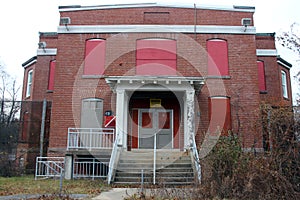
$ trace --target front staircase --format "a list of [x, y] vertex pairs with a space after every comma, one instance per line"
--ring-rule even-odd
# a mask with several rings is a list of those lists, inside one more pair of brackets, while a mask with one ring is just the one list
[[113, 182], [116, 184], [141, 184], [142, 182], [145, 184], [150, 184], [177, 185], [188, 185], [194, 183], [194, 174], [190, 154], [185, 152], [162, 150], [156, 152], [155, 175], [154, 179], [154, 155], [153, 151], [141, 150], [134, 151], [121, 151], [119, 162], [117, 166], [115, 177]]

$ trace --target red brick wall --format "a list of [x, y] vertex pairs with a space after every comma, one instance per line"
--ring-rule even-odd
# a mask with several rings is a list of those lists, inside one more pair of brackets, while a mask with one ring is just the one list
[[[274, 105], [292, 105], [292, 99], [291, 84], [290, 73], [289, 69], [288, 69], [277, 63], [277, 57], [275, 56], [258, 56], [258, 58], [257, 59], [264, 62], [265, 69], [266, 87], [266, 93], [262, 93], [260, 94], [260, 98], [262, 103], [268, 103]], [[266, 36], [260, 35], [261, 36], [256, 36], [256, 45], [257, 49], [271, 49], [275, 50], [275, 41], [274, 36], [268, 35], [270, 36]], [[283, 98], [282, 92], [281, 77], [281, 70], [285, 71], [287, 75], [288, 93], [288, 99]]]
[[[195, 116], [199, 124], [196, 140], [201, 141], [209, 123], [208, 114], [208, 97], [216, 95], [229, 96], [231, 103], [231, 112], [233, 132], [238, 133], [243, 140], [243, 147], [251, 147], [256, 141], [256, 147], [262, 147], [260, 134], [254, 126], [258, 119], [260, 96], [258, 86], [258, 80], [256, 48], [271, 48], [273, 44], [270, 40], [260, 42], [260, 37], [257, 42], [254, 35], [222, 34], [186, 34], [162, 33], [152, 34], [148, 33], [116, 34], [93, 34], [59, 34], [57, 45], [58, 51], [55, 78], [55, 89], [53, 98], [50, 141], [50, 153], [62, 152], [66, 149], [67, 141], [67, 127], [74, 127], [80, 124], [81, 99], [89, 97], [96, 97], [104, 99], [104, 110], [115, 110], [115, 97], [103, 78], [83, 78], [85, 40], [89, 38], [106, 38], [106, 75], [135, 75], [135, 44], [136, 39], [151, 37], [163, 37], [177, 40], [177, 52], [178, 56], [177, 65], [179, 76], [206, 76], [207, 70], [206, 39], [221, 38], [227, 40], [229, 57], [229, 76], [223, 79], [208, 78], [206, 84], [197, 97], [200, 117], [197, 112]], [[146, 8], [131, 9], [99, 10], [75, 12], [61, 12], [61, 16], [71, 17], [72, 25], [128, 24], [143, 24], [143, 12], [170, 12], [169, 19], [169, 24], [185, 24], [194, 25], [194, 9]], [[208, 25], [240, 25], [242, 17], [252, 18], [253, 13], [206, 10], [197, 10], [197, 24]], [[273, 66], [276, 62], [275, 58], [267, 57], [266, 62]], [[272, 95], [278, 91], [278, 86], [273, 84]], [[267, 77], [268, 81], [273, 78]], [[47, 62], [39, 59], [40, 62]]]
[[[156, 23], [152, 20], [152, 24], [159, 24], [182, 25], [193, 25], [195, 22], [195, 9], [181, 8], [155, 7], [148, 7], [146, 8], [133, 8], [111, 9], [94, 10], [76, 11], [60, 12], [61, 17], [71, 17], [71, 25], [92, 25], [125, 24], [146, 24], [144, 20], [144, 12], [156, 13], [159, 14], [163, 12], [169, 12], [168, 20], [164, 19], [161, 23]], [[241, 26], [241, 18], [251, 18], [253, 23], [253, 12], [245, 12], [229, 11], [221, 10], [197, 9], [197, 16], [196, 18], [197, 24], [206, 25], [222, 25]]]

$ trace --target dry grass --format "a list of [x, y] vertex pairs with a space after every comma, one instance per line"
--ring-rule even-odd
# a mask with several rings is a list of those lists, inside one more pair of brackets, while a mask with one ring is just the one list
[[[19, 194], [58, 194], [60, 190], [59, 185], [61, 180], [56, 179], [34, 180], [34, 176], [23, 176], [21, 177], [12, 177], [8, 178], [0, 177], [0, 196], [14, 195]], [[89, 179], [87, 180], [64, 180], [62, 189], [64, 194], [88, 194], [93, 196], [99, 194], [104, 191], [107, 191], [109, 188], [105, 182], [101, 180], [95, 180], [93, 181]]]

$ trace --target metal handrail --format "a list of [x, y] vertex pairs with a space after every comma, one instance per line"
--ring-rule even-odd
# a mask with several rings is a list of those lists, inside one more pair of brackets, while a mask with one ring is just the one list
[[157, 138], [156, 137], [156, 132], [154, 135], [154, 151], [153, 166], [153, 183], [155, 186], [156, 182], [156, 154], [157, 150], [156, 152], [157, 147], [156, 142]]
[[200, 184], [201, 182], [202, 175], [201, 172], [201, 168], [199, 156], [197, 148], [195, 138], [193, 134], [192, 139], [193, 137], [192, 142], [193, 142], [191, 150], [192, 151], [192, 155], [194, 163], [195, 168], [197, 175], [197, 177]]
[[116, 166], [116, 162], [115, 161], [119, 152], [119, 148], [120, 148], [118, 145], [118, 140], [120, 136], [121, 135], [117, 134], [116, 139], [115, 139], [112, 151], [110, 160], [109, 165], [109, 171], [107, 176], [108, 180], [108, 184], [110, 184], [112, 180], [115, 170]]
[[[44, 177], [55, 176], [59, 174], [62, 175], [64, 172], [64, 168], [60, 165], [64, 164], [64, 157], [37, 157], [36, 160], [36, 166], [35, 175], [35, 179], [37, 179], [37, 177]], [[47, 173], [39, 173], [41, 172], [41, 168], [43, 169], [42, 171], [46, 170]], [[46, 168], [41, 167], [44, 165]], [[54, 173], [49, 173], [49, 171], [53, 172]], [[53, 166], [49, 165], [52, 164]], [[48, 160], [51, 159], [53, 160]]]

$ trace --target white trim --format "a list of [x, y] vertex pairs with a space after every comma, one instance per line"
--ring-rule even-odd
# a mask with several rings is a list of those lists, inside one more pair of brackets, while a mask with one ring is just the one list
[[288, 69], [290, 69], [292, 68], [279, 60], [277, 60], [277, 63]]
[[[175, 4], [155, 3], [138, 3], [134, 4], [118, 4], [106, 5], [86, 6], [73, 6], [60, 8], [59, 11], [60, 12], [80, 11], [85, 10], [97, 10], [110, 9], [131, 8], [135, 8], [156, 7], [160, 7], [181, 8], [189, 8], [194, 9], [195, 5], [193, 4], [179, 3]], [[197, 9], [218, 10], [232, 11], [241, 12], [250, 12], [254, 13], [255, 11], [255, 7], [249, 7], [241, 8], [233, 6], [219, 5], [208, 5], [202, 4], [200, 5], [196, 5]]]
[[[195, 33], [195, 25], [81, 25], [77, 26], [68, 26], [68, 30], [65, 26], [58, 26], [58, 34], [85, 33], [119, 33], [123, 32], [132, 33], [168, 33], [172, 32], [185, 33]], [[215, 33], [238, 34], [256, 34], [256, 28], [253, 26], [249, 26], [245, 32], [245, 26], [227, 26], [205, 25], [196, 25], [196, 33]]]
[[29, 63], [23, 66], [23, 68], [26, 68], [36, 63], [37, 61], [37, 59], [32, 60], [30, 63]]
[[277, 50], [275, 49], [256, 49], [256, 55], [259, 56], [277, 56], [278, 54], [277, 55]]
[[37, 55], [40, 56], [45, 56], [56, 55], [57, 53], [57, 49], [55, 48], [46, 48], [44, 49], [37, 49]]
[[26, 93], [25, 97], [27, 98], [31, 96], [32, 91], [33, 75], [33, 69], [30, 69], [27, 73], [27, 78], [26, 82], [27, 80], [26, 87]]

